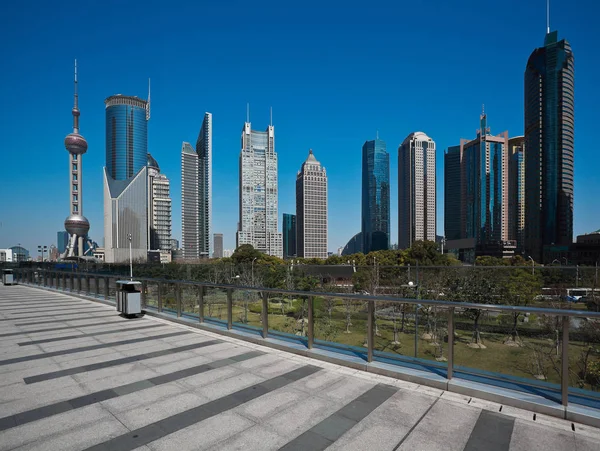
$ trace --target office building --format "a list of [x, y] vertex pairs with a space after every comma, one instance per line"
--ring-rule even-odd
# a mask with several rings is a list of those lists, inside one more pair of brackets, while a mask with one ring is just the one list
[[160, 173], [160, 169], [156, 160], [149, 154], [147, 155], [148, 175], [148, 190], [149, 194], [148, 207], [148, 234], [149, 238], [148, 249], [154, 251], [161, 251], [168, 253], [171, 249], [171, 237], [172, 219], [171, 214], [170, 181], [164, 174]]
[[239, 158], [239, 216], [238, 229], [236, 235], [236, 248], [244, 244], [251, 244], [257, 251], [282, 258], [283, 254], [282, 243], [282, 234], [278, 232], [278, 181], [277, 154], [275, 150], [275, 136], [274, 127], [271, 123], [264, 132], [252, 130], [248, 117], [243, 128], [241, 138], [241, 150]]
[[64, 254], [67, 248], [69, 240], [69, 236], [68, 232], [64, 231], [61, 231], [57, 232], [57, 248], [60, 255]]
[[327, 259], [327, 179], [326, 170], [315, 157], [311, 149], [309, 155], [297, 173], [296, 186], [296, 245], [297, 257]]
[[461, 140], [461, 145], [448, 148], [444, 155], [444, 231], [446, 240], [460, 240], [462, 235], [461, 226], [462, 221], [461, 212], [461, 194], [462, 172], [461, 168], [462, 154], [462, 146], [466, 140]]
[[209, 258], [211, 254], [212, 176], [212, 114], [207, 112], [204, 116], [197, 141], [195, 150], [190, 143], [184, 142], [182, 146], [181, 160], [182, 186], [182, 242], [183, 258], [194, 260], [202, 258]]
[[558, 41], [558, 31], [550, 32], [549, 26], [543, 46], [534, 50], [530, 56], [525, 70], [524, 83], [525, 118], [524, 131], [525, 159], [525, 253], [540, 263], [544, 260], [545, 247], [570, 245], [573, 241], [574, 133], [574, 58], [570, 45], [565, 39]]
[[509, 165], [508, 178], [508, 239], [516, 242], [518, 254], [523, 248], [524, 238], [525, 216], [525, 162], [524, 157], [525, 153], [524, 140], [523, 135], [518, 137], [510, 138], [508, 142]]
[[297, 239], [296, 215], [285, 213], [283, 215], [282, 229], [283, 249], [283, 256], [285, 259], [295, 257], [297, 256]]
[[171, 244], [171, 249], [174, 250], [179, 249], [179, 240], [175, 239], [176, 238], [171, 238], [170, 242]]
[[215, 258], [223, 258], [223, 234], [221, 233], [216, 233], [212, 236], [214, 236], [213, 253], [212, 257]]
[[414, 242], [426, 240], [436, 241], [436, 149], [435, 142], [423, 132], [416, 132], [408, 135], [398, 149], [398, 248], [403, 249], [410, 248]]
[[386, 143], [378, 138], [374, 140], [365, 142], [362, 149], [362, 197], [361, 228], [363, 243], [363, 252], [367, 254], [372, 251], [389, 249], [390, 239], [390, 195], [389, 172], [389, 155], [386, 151]]
[[79, 257], [84, 255], [84, 243], [90, 228], [89, 221], [83, 215], [83, 199], [82, 156], [86, 153], [88, 146], [87, 142], [83, 136], [79, 134], [79, 121], [80, 111], [78, 107], [78, 95], [77, 64], [75, 60], [74, 81], [74, 105], [72, 110], [73, 120], [73, 132], [66, 136], [64, 143], [66, 148], [69, 153], [69, 177], [70, 195], [69, 199], [70, 207], [70, 214], [65, 221], [65, 228], [69, 236], [69, 241], [66, 249], [64, 253], [64, 257]]
[[147, 123], [150, 117], [150, 102], [133, 96], [114, 95], [105, 100], [106, 114], [106, 165], [104, 169], [104, 227], [105, 261], [109, 263], [129, 261], [129, 247], [131, 242], [133, 260], [146, 261], [148, 256], [149, 230], [148, 202], [149, 196], [147, 154]]

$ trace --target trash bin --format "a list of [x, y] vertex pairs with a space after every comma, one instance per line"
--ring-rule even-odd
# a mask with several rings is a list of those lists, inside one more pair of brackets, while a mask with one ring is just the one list
[[137, 281], [124, 280], [116, 282], [117, 288], [116, 292], [117, 308], [117, 312], [122, 312], [124, 316], [129, 316], [136, 315], [141, 313], [141, 282]]
[[11, 269], [3, 269], [2, 272], [2, 281], [4, 285], [13, 285], [14, 283], [14, 279], [13, 270]]

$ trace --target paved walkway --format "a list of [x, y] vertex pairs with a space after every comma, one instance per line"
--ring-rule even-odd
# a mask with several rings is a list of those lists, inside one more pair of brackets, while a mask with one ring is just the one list
[[0, 450], [204, 450], [446, 450], [544, 450], [600, 450], [600, 430], [530, 412], [317, 361], [149, 317], [127, 320], [117, 316], [114, 308], [62, 294], [21, 286], [0, 286]]

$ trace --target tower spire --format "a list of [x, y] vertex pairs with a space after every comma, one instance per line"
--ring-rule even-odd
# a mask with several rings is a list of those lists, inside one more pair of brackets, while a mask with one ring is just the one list
[[79, 130], [79, 115], [80, 113], [78, 107], [78, 94], [77, 71], [77, 61], [75, 58], [74, 65], [74, 106], [72, 110], [73, 120], [73, 132], [78, 134]]
[[547, 0], [547, 7], [546, 16], [547, 22], [547, 34], [551, 33], [550, 32], [550, 0]]
[[247, 103], [247, 115], [246, 122], [249, 123], [250, 121], [250, 110], [249, 103]]
[[272, 107], [270, 107], [270, 126], [273, 126], [273, 120]]

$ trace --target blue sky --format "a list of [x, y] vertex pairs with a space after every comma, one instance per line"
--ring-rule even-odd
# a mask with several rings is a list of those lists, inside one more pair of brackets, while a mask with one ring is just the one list
[[[443, 150], [475, 135], [483, 103], [494, 135], [507, 129], [512, 137], [523, 133], [523, 73], [530, 52], [544, 42], [545, 0], [436, 0], [348, 2], [307, 0], [303, 2], [262, 1], [185, 2], [101, 0], [46, 2], [27, 0], [1, 3], [0, 10], [1, 61], [0, 110], [2, 189], [0, 196], [0, 249], [20, 243], [32, 251], [40, 244], [53, 244], [68, 212], [68, 155], [62, 142], [71, 129], [73, 58], [79, 59], [81, 131], [90, 146], [84, 158], [84, 213], [91, 222], [90, 236], [102, 244], [103, 226], [102, 168], [105, 160], [104, 98], [117, 93], [146, 97], [148, 77], [152, 78], [152, 115], [149, 125], [149, 150], [172, 182], [174, 237], [181, 238], [180, 152], [182, 140], [195, 143], [204, 112], [213, 112], [213, 231], [224, 233], [225, 248], [234, 248], [238, 212], [238, 160], [241, 133], [248, 101], [253, 129], [265, 130], [272, 105], [279, 165], [279, 223], [284, 212], [295, 212], [295, 175], [311, 147], [329, 175], [329, 250], [334, 251], [360, 230], [360, 151], [365, 140], [374, 139], [378, 130], [390, 153], [392, 193], [392, 242], [397, 242], [397, 147], [411, 131], [424, 131], [437, 142], [438, 234], [443, 232]], [[600, 210], [598, 206], [600, 155], [594, 124], [600, 93], [597, 83], [600, 3], [594, 0], [552, 0], [551, 28], [570, 41], [576, 58], [575, 234], [590, 232], [600, 228]]]

